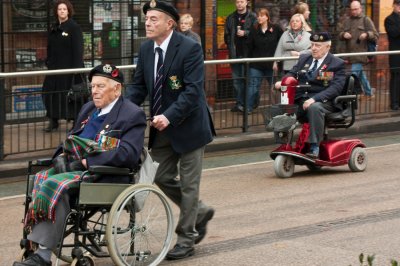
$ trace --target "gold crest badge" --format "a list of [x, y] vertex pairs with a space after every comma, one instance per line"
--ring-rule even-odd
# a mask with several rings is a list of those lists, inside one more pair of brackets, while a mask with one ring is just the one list
[[152, 8], [156, 7], [156, 1], [155, 0], [151, 0], [150, 3], [150, 7]]
[[177, 90], [181, 88], [182, 87], [182, 83], [181, 82], [177, 77], [178, 76], [172, 76], [170, 77], [169, 78], [169, 84], [172, 90]]

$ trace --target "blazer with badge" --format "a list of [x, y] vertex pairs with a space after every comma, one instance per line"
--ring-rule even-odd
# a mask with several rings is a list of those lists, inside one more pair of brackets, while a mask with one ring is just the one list
[[[144, 134], [146, 126], [146, 119], [144, 111], [136, 105], [127, 100], [122, 97], [120, 97], [107, 115], [98, 132], [98, 134], [102, 134], [119, 139], [119, 144], [118, 148], [88, 156], [87, 159], [87, 165], [103, 165], [119, 167], [136, 168], [138, 164], [144, 144]], [[83, 106], [79, 114], [74, 127], [68, 134], [79, 135], [83, 130], [90, 118], [97, 109], [92, 100]], [[62, 151], [62, 146], [59, 146], [53, 157], [59, 155]]]
[[297, 90], [296, 93], [295, 100], [303, 98], [312, 98], [317, 102], [324, 102], [331, 101], [342, 93], [346, 79], [345, 64], [343, 60], [334, 56], [334, 55], [329, 52], [322, 63], [313, 74], [308, 73], [311, 66], [314, 60], [311, 54], [307, 53], [300, 56], [297, 64], [288, 72], [287, 76], [292, 76], [299, 80], [299, 85], [308, 84], [312, 87], [302, 90]]
[[[179, 153], [186, 153], [192, 151], [201, 147], [212, 141], [215, 131], [207, 105], [204, 90], [204, 61], [201, 45], [179, 33], [174, 31], [170, 40], [164, 59], [164, 77], [162, 91], [162, 102], [161, 113], [169, 120], [170, 125], [164, 130], [171, 142], [172, 148]], [[154, 84], [154, 41], [148, 40], [142, 44], [136, 69], [132, 84], [127, 87], [126, 93], [126, 97], [136, 104], [141, 105], [144, 101], [147, 95], [149, 95], [150, 103], [152, 107], [152, 92]], [[149, 148], [151, 148], [156, 134], [156, 128], [150, 127]]]

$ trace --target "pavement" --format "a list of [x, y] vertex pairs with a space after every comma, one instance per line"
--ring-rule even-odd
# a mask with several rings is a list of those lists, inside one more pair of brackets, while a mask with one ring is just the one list
[[[217, 152], [223, 153], [224, 151], [238, 149], [245, 149], [255, 147], [274, 145], [275, 142], [273, 132], [266, 131], [264, 125], [249, 129], [251, 132], [239, 133], [237, 129], [229, 130], [217, 131], [217, 136], [214, 141], [207, 145], [205, 155]], [[328, 132], [330, 137], [343, 137], [380, 132], [400, 131], [400, 112], [387, 112], [370, 115], [364, 115], [358, 116], [354, 125], [347, 129], [332, 129]], [[22, 154], [7, 157], [2, 161], [0, 161], [0, 178], [8, 178], [18, 176], [25, 175], [29, 159], [30, 160], [38, 158], [50, 157], [53, 150], [47, 150], [26, 154]], [[300, 128], [295, 131], [299, 132]]]

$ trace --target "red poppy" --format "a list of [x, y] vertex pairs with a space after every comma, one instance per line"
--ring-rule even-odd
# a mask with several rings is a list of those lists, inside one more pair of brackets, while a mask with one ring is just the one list
[[111, 76], [115, 78], [116, 77], [118, 77], [119, 73], [118, 69], [114, 69], [111, 74]]

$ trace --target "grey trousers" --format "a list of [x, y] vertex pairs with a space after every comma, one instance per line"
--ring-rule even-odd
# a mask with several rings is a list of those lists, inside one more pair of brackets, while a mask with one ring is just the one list
[[309, 143], [314, 143], [319, 144], [323, 139], [324, 130], [325, 116], [326, 114], [331, 113], [335, 111], [335, 107], [333, 106], [331, 102], [326, 102], [324, 103], [320, 102], [316, 102], [310, 105], [308, 109], [305, 112], [302, 108], [303, 104], [306, 99], [304, 99], [297, 102], [298, 106], [298, 110], [297, 115], [299, 120], [304, 121], [304, 117], [308, 121], [310, 128]]
[[65, 192], [60, 198], [55, 208], [55, 222], [50, 221], [46, 221], [40, 222], [32, 227], [32, 232], [28, 235], [28, 239], [45, 247], [52, 250], [56, 248], [59, 242], [63, 236], [63, 228], [65, 220], [70, 211], [69, 199], [69, 195]]
[[334, 110], [334, 108], [330, 102], [328, 103], [327, 103], [316, 102], [309, 106], [309, 107], [307, 111], [307, 116], [309, 121], [310, 127], [310, 129], [309, 142], [319, 144], [323, 139], [325, 116], [328, 113], [332, 113]]
[[201, 219], [209, 208], [199, 200], [199, 188], [202, 170], [202, 164], [205, 146], [187, 153], [181, 154], [176, 153], [172, 148], [169, 140], [164, 133], [157, 132], [156, 138], [150, 152], [153, 159], [159, 163], [159, 167], [155, 178], [155, 182], [160, 188], [180, 209], [179, 219], [175, 231], [178, 235], [177, 244], [186, 247], [193, 247], [195, 238], [198, 234], [195, 228], [196, 220]]

